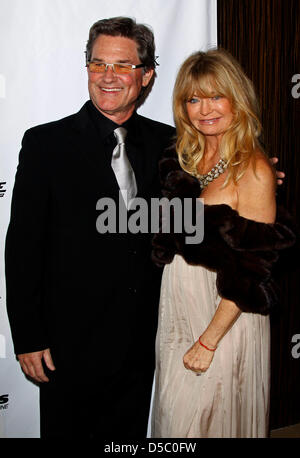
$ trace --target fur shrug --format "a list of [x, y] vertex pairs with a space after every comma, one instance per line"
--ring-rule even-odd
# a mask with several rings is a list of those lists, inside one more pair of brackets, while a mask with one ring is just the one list
[[[259, 313], [265, 315], [277, 304], [278, 296], [277, 287], [272, 275], [272, 269], [278, 258], [278, 252], [292, 246], [295, 242], [295, 236], [291, 219], [283, 209], [277, 210], [277, 221], [273, 224], [261, 223], [242, 217], [228, 205], [204, 205], [204, 240], [198, 244], [185, 244], [186, 233], [159, 233], [154, 235], [152, 257], [155, 263], [161, 266], [171, 262], [175, 254], [181, 255], [190, 265], [200, 265], [216, 272], [217, 276], [216, 284], [219, 295], [234, 302], [244, 312]], [[192, 197], [197, 198], [201, 192], [198, 180], [182, 170], [174, 153], [170, 152], [169, 157], [165, 157], [160, 163], [160, 172], [163, 195], [171, 199], [175, 197]]]

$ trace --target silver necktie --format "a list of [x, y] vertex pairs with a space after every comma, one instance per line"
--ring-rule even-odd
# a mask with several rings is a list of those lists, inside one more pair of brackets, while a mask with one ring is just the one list
[[125, 148], [125, 140], [127, 131], [124, 127], [120, 127], [114, 130], [114, 134], [117, 140], [118, 144], [113, 150], [111, 166], [114, 171], [126, 208], [130, 209], [131, 202], [137, 194], [137, 186], [135, 177], [133, 169], [128, 159]]

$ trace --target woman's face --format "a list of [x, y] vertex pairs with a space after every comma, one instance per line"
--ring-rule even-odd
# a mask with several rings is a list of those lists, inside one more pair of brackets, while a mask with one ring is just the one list
[[231, 125], [233, 120], [233, 116], [231, 104], [227, 98], [222, 96], [202, 97], [195, 95], [186, 102], [187, 113], [190, 121], [195, 128], [205, 136], [222, 136]]

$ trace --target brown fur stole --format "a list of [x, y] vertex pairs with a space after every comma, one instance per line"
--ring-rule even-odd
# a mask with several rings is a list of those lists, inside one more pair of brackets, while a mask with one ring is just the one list
[[[278, 258], [278, 252], [292, 246], [295, 242], [295, 235], [291, 219], [283, 209], [278, 209], [276, 222], [272, 224], [261, 223], [242, 217], [228, 205], [204, 205], [204, 240], [198, 244], [185, 244], [186, 233], [159, 233], [154, 235], [152, 257], [155, 263], [161, 266], [171, 262], [176, 254], [181, 255], [190, 265], [200, 265], [216, 272], [218, 277], [216, 285], [220, 296], [235, 302], [242, 311], [267, 315], [273, 307], [277, 305], [277, 287], [272, 277], [272, 269]], [[170, 157], [165, 158], [160, 162], [160, 167], [163, 195], [171, 199], [175, 197], [198, 197], [200, 193], [200, 187], [197, 179], [182, 170], [174, 153], [170, 153]]]

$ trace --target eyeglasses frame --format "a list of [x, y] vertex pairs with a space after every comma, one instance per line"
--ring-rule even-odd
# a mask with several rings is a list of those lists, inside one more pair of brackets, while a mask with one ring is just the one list
[[[118, 62], [112, 63], [101, 62], [93, 61], [89, 61], [86, 63], [86, 67], [89, 67], [90, 63], [98, 63], [106, 66], [104, 72], [92, 72], [95, 73], [106, 73], [107, 70], [109, 66], [110, 66], [115, 74], [123, 74], [121, 73], [117, 73], [114, 66], [117, 65], [123, 65], [130, 66], [132, 71], [136, 69], [145, 67], [145, 64], [139, 64], [135, 65], [131, 64], [119, 63]], [[126, 74], [126, 73], [127, 72], [123, 73]], [[129, 71], [128, 73], [130, 73]]]

